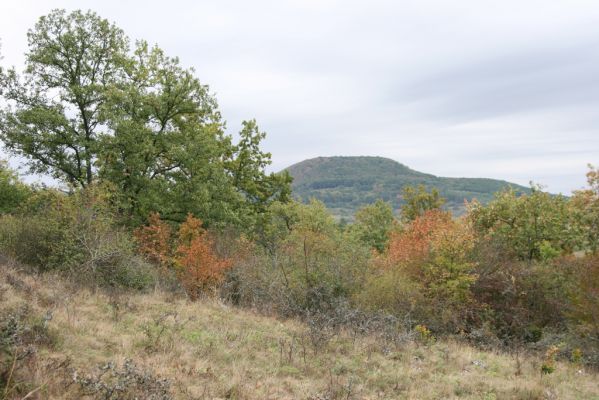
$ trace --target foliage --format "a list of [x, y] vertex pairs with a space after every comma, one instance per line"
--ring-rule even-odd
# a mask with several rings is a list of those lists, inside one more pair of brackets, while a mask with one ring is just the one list
[[84, 187], [92, 183], [94, 174], [93, 169], [104, 119], [102, 109], [106, 101], [106, 88], [120, 79], [120, 66], [128, 49], [128, 40], [120, 29], [94, 13], [77, 11], [68, 14], [63, 10], [54, 10], [49, 15], [41, 17], [33, 29], [28, 32], [29, 50], [26, 55], [26, 69], [23, 77], [19, 77], [15, 70], [9, 70], [6, 74], [1, 91], [12, 107], [6, 108], [0, 116], [0, 134], [7, 147], [19, 154], [29, 158], [32, 171], [48, 173], [73, 185]]
[[495, 335], [506, 344], [510, 343], [519, 345], [539, 342], [549, 329], [563, 330], [570, 305], [567, 294], [571, 289], [570, 271], [572, 264], [571, 258], [559, 258], [546, 263], [531, 263], [527, 261], [511, 260], [494, 248], [479, 248], [476, 252], [478, 278], [472, 288], [476, 300], [487, 307], [486, 319], [490, 324]]
[[121, 286], [142, 289], [152, 284], [153, 277], [148, 265], [135, 256], [133, 243], [128, 233], [119, 228], [105, 192], [102, 188], [92, 186], [69, 196], [50, 189], [40, 190], [32, 194], [15, 215], [3, 216], [0, 226], [0, 246], [4, 253], [24, 263], [37, 268], [42, 271], [57, 270], [70, 274], [74, 279], [109, 286]]
[[170, 227], [156, 214], [151, 214], [147, 226], [139, 227], [135, 232], [139, 251], [151, 261], [162, 266], [164, 273], [170, 269], [175, 271], [180, 282], [189, 297], [194, 300], [207, 291], [215, 288], [223, 281], [225, 272], [231, 266], [231, 261], [218, 256], [214, 249], [214, 242], [207, 231], [201, 227], [203, 222], [189, 214], [186, 220], [179, 227], [178, 231], [175, 236]]
[[15, 172], [9, 169], [5, 161], [0, 160], [0, 215], [12, 212], [21, 204], [23, 203], [30, 194], [31, 190], [28, 186], [21, 182]]
[[435, 188], [428, 192], [423, 184], [416, 187], [407, 186], [402, 189], [402, 198], [404, 203], [401, 207], [401, 216], [403, 220], [408, 222], [414, 220], [430, 210], [440, 209], [445, 202], [444, 198], [440, 197], [439, 191]]
[[471, 259], [471, 252], [473, 248], [473, 233], [469, 225], [465, 221], [453, 220], [448, 213], [438, 210], [429, 210], [399, 231], [392, 234], [387, 251], [379, 257], [374, 266], [374, 273], [367, 283], [362, 302], [369, 308], [375, 306], [399, 316], [410, 315], [418, 321], [425, 321], [436, 330], [450, 330], [464, 328], [475, 313], [476, 307], [470, 288], [476, 279], [475, 264]]
[[587, 175], [588, 188], [574, 192], [571, 202], [575, 219], [577, 224], [582, 229], [582, 242], [581, 247], [585, 250], [591, 253], [596, 253], [599, 249], [599, 170], [590, 165]]
[[196, 298], [208, 289], [216, 287], [224, 279], [224, 273], [230, 266], [231, 262], [225, 259], [221, 259], [213, 250], [214, 243], [209, 237], [207, 232], [203, 229], [201, 221], [189, 215], [185, 222], [179, 227], [178, 244], [176, 251], [175, 262], [180, 271], [179, 274], [181, 283], [185, 290], [192, 300]]
[[503, 247], [505, 252], [521, 260], [535, 260], [550, 259], [562, 254], [568, 254], [577, 248], [580, 242], [580, 235], [577, 225], [572, 222], [567, 199], [561, 195], [555, 196], [542, 191], [537, 187], [533, 187], [531, 194], [519, 196], [511, 189], [497, 194], [495, 199], [485, 207], [475, 202], [470, 205], [469, 217], [478, 233], [487, 240], [495, 241], [498, 245]]
[[22, 77], [13, 69], [1, 74], [0, 85], [6, 105], [0, 114], [0, 135], [7, 148], [27, 159], [32, 171], [49, 174], [75, 188], [86, 187], [97, 181], [110, 183], [121, 214], [128, 216], [123, 222], [134, 226], [143, 222], [153, 211], [170, 221], [183, 222], [189, 213], [199, 216], [209, 225], [235, 225], [251, 231], [257, 213], [262, 212], [267, 203], [276, 199], [287, 202], [291, 180], [288, 174], [266, 174], [264, 167], [270, 163], [270, 154], [261, 151], [259, 146], [265, 136], [253, 120], [244, 122], [239, 143], [235, 144], [226, 133], [216, 100], [190, 69], [183, 68], [177, 58], [169, 57], [159, 47], [149, 47], [145, 41], [139, 41], [130, 49], [128, 37], [119, 28], [92, 12], [55, 10], [42, 17], [29, 33], [29, 49]]
[[388, 243], [390, 233], [395, 222], [393, 211], [390, 204], [378, 199], [374, 204], [364, 206], [357, 211], [355, 217], [355, 222], [350, 226], [350, 230], [358, 237], [358, 239], [369, 247], [376, 250], [380, 253], [384, 251]]
[[170, 265], [172, 253], [172, 231], [170, 226], [160, 219], [160, 215], [156, 213], [151, 213], [148, 219], [148, 224], [137, 229], [134, 232], [138, 247], [138, 251], [145, 256], [151, 261], [165, 268]]
[[252, 248], [250, 257], [240, 261], [234, 268], [235, 285], [240, 297], [245, 303], [274, 310], [284, 315], [305, 315], [334, 309], [340, 300], [347, 299], [358, 291], [363, 281], [370, 252], [369, 248], [357, 240], [355, 236], [341, 230], [322, 203], [314, 201], [307, 205], [294, 202], [285, 204], [277, 202], [270, 205], [257, 238], [257, 246]]
[[266, 176], [264, 169], [271, 164], [271, 154], [262, 152], [259, 146], [261, 141], [266, 137], [265, 133], [260, 131], [255, 120], [242, 121], [242, 129], [239, 133], [240, 139], [238, 143], [231, 147], [231, 154], [225, 164], [226, 169], [232, 177], [234, 186], [239, 189], [252, 206], [259, 212], [265, 211], [265, 207], [273, 201], [289, 202], [291, 194], [291, 176], [285, 171], [278, 174], [272, 173]]
[[580, 333], [595, 340], [599, 340], [599, 255], [594, 255], [573, 261], [570, 265], [574, 273], [574, 285], [570, 287], [570, 294], [572, 305], [569, 317], [578, 329]]

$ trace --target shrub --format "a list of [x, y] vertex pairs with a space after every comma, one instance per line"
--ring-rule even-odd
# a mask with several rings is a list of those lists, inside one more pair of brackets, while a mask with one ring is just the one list
[[116, 213], [112, 210], [107, 193], [102, 188], [92, 187], [69, 195], [65, 195], [53, 190], [41, 190], [32, 195], [16, 214], [11, 216], [3, 216], [0, 226], [0, 245], [3, 252], [21, 262], [32, 266], [41, 271], [57, 270], [69, 274], [72, 278], [85, 282], [92, 282], [103, 285], [131, 287], [140, 289], [149, 286], [154, 280], [151, 267], [136, 255], [133, 241], [129, 233], [119, 227], [115, 218]]
[[32, 191], [28, 186], [21, 182], [15, 172], [9, 169], [5, 161], [0, 160], [0, 215], [3, 214], [13, 212], [21, 204], [25, 201]]
[[137, 399], [160, 400], [168, 400], [172, 399], [170, 384], [169, 380], [156, 377], [151, 373], [140, 368], [131, 360], [127, 359], [120, 368], [115, 363], [111, 362], [99, 366], [96, 373], [82, 373], [76, 370], [72, 372], [73, 379], [73, 383], [77, 384], [82, 395], [109, 400], [115, 399]]
[[149, 260], [162, 266], [163, 272], [174, 271], [181, 285], [189, 297], [194, 300], [207, 291], [216, 289], [223, 281], [226, 270], [230, 268], [232, 262], [216, 254], [214, 241], [206, 230], [202, 228], [202, 222], [190, 214], [180, 226], [176, 236], [172, 232], [170, 226], [160, 219], [156, 213], [149, 217], [148, 225], [137, 229], [135, 233], [139, 252], [146, 256]]
[[574, 273], [574, 283], [570, 288], [570, 298], [572, 303], [572, 307], [569, 314], [570, 319], [577, 327], [578, 331], [582, 334], [595, 340], [599, 340], [599, 254], [587, 256], [583, 258], [571, 260], [570, 267]]
[[181, 283], [187, 293], [192, 300], [196, 299], [200, 294], [217, 287], [224, 280], [224, 272], [231, 266], [231, 261], [226, 259], [219, 258], [214, 251], [214, 243], [206, 231], [202, 227], [201, 221], [189, 215], [184, 223], [180, 226], [178, 238], [178, 244], [174, 261], [178, 269], [178, 275]]
[[236, 256], [225, 283], [226, 291], [225, 295], [244, 305], [258, 307], [267, 312], [274, 312], [284, 316], [305, 316], [312, 314], [331, 312], [341, 300], [349, 300], [360, 290], [367, 272], [367, 262], [371, 255], [370, 248], [351, 232], [343, 231], [330, 215], [322, 203], [314, 201], [307, 205], [293, 202], [288, 204], [276, 203], [272, 204], [263, 218], [256, 243], [252, 244], [244, 240], [238, 242], [241, 251]]
[[392, 233], [387, 251], [372, 264], [374, 271], [365, 286], [365, 295], [360, 296], [365, 307], [372, 309], [375, 305], [397, 316], [411, 315], [417, 321], [425, 322], [436, 331], [441, 330], [455, 331], [467, 328], [475, 317], [477, 306], [472, 295], [471, 286], [476, 281], [475, 264], [471, 258], [473, 235], [469, 225], [465, 221], [453, 220], [448, 213], [438, 210], [429, 210], [406, 225], [401, 231]]

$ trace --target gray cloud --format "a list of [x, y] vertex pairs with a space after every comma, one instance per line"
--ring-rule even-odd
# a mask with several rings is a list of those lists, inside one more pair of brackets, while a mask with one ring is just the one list
[[238, 129], [241, 119], [255, 117], [269, 135], [264, 147], [273, 153], [275, 170], [306, 158], [324, 155], [385, 155], [422, 171], [449, 176], [489, 176], [526, 184], [531, 180], [546, 184], [551, 191], [566, 193], [583, 185], [586, 162], [599, 162], [599, 75], [599, 6], [592, 0], [559, 1], [509, 0], [501, 2], [424, 0], [382, 1], [292, 0], [224, 1], [101, 1], [48, 0], [42, 3], [24, 0], [17, 4], [0, 4], [0, 35], [5, 64], [20, 64], [26, 47], [25, 33], [38, 17], [53, 8], [90, 8], [120, 25], [132, 38], [143, 38], [164, 48], [169, 54], [179, 56], [184, 64], [195, 68], [199, 77], [215, 91], [231, 133]]

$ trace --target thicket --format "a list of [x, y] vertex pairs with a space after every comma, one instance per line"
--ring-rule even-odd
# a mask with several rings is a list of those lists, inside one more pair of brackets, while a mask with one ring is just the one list
[[490, 204], [470, 203], [466, 215], [457, 218], [439, 208], [444, 203], [437, 192], [422, 187], [405, 189], [402, 215], [394, 216], [389, 205], [381, 201], [357, 211], [354, 224], [339, 225], [320, 201], [301, 204], [290, 200], [289, 176], [264, 173], [271, 156], [259, 148], [264, 135], [253, 121], [244, 122], [237, 145], [225, 133], [215, 101], [189, 70], [180, 67], [178, 61], [140, 41], [132, 52], [122, 31], [92, 13], [55, 11], [42, 19], [30, 33], [30, 48], [24, 80], [13, 70], [1, 73], [0, 88], [8, 105], [0, 114], [0, 135], [9, 149], [27, 158], [33, 171], [49, 173], [62, 181], [64, 191], [24, 185], [5, 165], [0, 166], [0, 253], [42, 271], [59, 271], [82, 283], [142, 290], [156, 284], [182, 291], [191, 301], [203, 296], [219, 296], [234, 304], [285, 317], [303, 317], [310, 325], [314, 343], [319, 343], [335, 330], [345, 328], [367, 332], [370, 325], [388, 320], [395, 331], [416, 332], [425, 342], [441, 335], [456, 335], [484, 346], [503, 346], [509, 349], [560, 344], [561, 353], [575, 353], [588, 362], [599, 365], [599, 171], [591, 167], [588, 177], [589, 187], [568, 198], [551, 195], [534, 186], [529, 194], [501, 191]]

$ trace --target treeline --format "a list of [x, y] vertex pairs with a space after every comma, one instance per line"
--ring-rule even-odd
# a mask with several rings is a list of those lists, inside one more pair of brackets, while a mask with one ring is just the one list
[[534, 186], [530, 195], [501, 191], [489, 205], [470, 203], [466, 215], [456, 218], [442, 208], [443, 200], [437, 191], [418, 186], [404, 189], [402, 214], [396, 218], [390, 205], [380, 200], [357, 211], [353, 225], [340, 225], [318, 200], [305, 205], [290, 200], [290, 176], [264, 173], [271, 156], [259, 148], [264, 135], [253, 121], [245, 122], [237, 144], [226, 133], [214, 99], [192, 74], [158, 49], [138, 41], [132, 51], [124, 32], [92, 13], [56, 11], [41, 19], [30, 33], [26, 69], [20, 76], [14, 69], [1, 72], [1, 89], [5, 105], [0, 118], [0, 134], [7, 148], [27, 159], [33, 171], [48, 173], [62, 182], [66, 191], [25, 185], [4, 164], [0, 170], [0, 252], [40, 271], [59, 271], [84, 284], [138, 290], [158, 287], [182, 293], [192, 299], [215, 295], [233, 304], [284, 317], [304, 318], [320, 333], [349, 326], [366, 328], [372, 318], [418, 332], [425, 337], [455, 335], [482, 346], [510, 349], [558, 347], [561, 354], [599, 366], [599, 170], [590, 168], [587, 189], [576, 192], [571, 198], [551, 195]]

